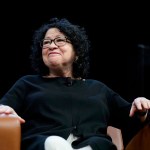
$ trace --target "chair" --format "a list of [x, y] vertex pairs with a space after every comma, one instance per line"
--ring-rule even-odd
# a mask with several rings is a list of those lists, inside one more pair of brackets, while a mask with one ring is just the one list
[[135, 137], [131, 139], [131, 140], [126, 147], [125, 150], [150, 150], [150, 124], [148, 124], [134, 136]]
[[[20, 150], [21, 142], [21, 128], [20, 123], [17, 118], [8, 116], [6, 118], [6, 116], [4, 117], [0, 117], [0, 150]], [[123, 145], [121, 132], [120, 130], [113, 127], [109, 126], [107, 131], [110, 136], [111, 136], [113, 141], [117, 146], [118, 150], [123, 150]]]
[[21, 128], [20, 123], [18, 119], [14, 117], [0, 117], [0, 150], [20, 150], [21, 134]]
[[112, 138], [112, 142], [116, 145], [117, 149], [118, 150], [124, 150], [123, 140], [121, 130], [111, 126], [108, 126], [107, 130], [107, 134]]
[[[4, 116], [6, 117], [0, 117], [0, 150], [20, 150], [21, 142], [21, 128], [20, 123], [17, 118], [8, 116], [9, 117]], [[120, 130], [111, 126], [109, 126], [107, 130], [107, 134], [111, 136], [113, 143], [117, 146], [117, 150], [149, 150], [150, 148], [150, 141], [149, 143], [150, 137], [150, 125], [148, 124], [141, 130], [135, 136], [129, 143], [126, 147], [127, 148], [124, 148], [123, 143], [122, 135]]]

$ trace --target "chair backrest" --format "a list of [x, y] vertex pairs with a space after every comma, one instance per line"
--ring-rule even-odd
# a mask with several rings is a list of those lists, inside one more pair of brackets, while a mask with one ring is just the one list
[[21, 134], [21, 128], [20, 123], [18, 119], [14, 117], [8, 117], [4, 116], [6, 117], [0, 117], [0, 150], [20, 150]]
[[124, 150], [123, 140], [121, 130], [111, 126], [108, 126], [107, 130], [107, 134], [112, 138], [112, 142], [116, 145], [117, 149], [118, 150]]

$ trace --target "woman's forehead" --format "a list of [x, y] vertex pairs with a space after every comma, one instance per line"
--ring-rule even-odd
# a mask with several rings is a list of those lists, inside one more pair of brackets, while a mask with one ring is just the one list
[[45, 37], [48, 37], [50, 38], [53, 37], [51, 38], [59, 36], [63, 36], [65, 35], [61, 32], [60, 31], [58, 28], [51, 28], [49, 29], [48, 29], [45, 35]]

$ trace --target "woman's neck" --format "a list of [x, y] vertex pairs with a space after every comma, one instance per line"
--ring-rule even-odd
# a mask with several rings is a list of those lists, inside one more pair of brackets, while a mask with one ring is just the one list
[[46, 76], [49, 77], [69, 77], [73, 78], [73, 74], [71, 70], [69, 69], [70, 70], [67, 69], [65, 70], [50, 70], [50, 73]]
[[57, 77], [69, 77], [73, 78], [73, 75], [69, 73], [61, 73], [57, 74], [59, 73], [55, 74], [57, 73], [53, 74], [55, 73], [51, 73], [48, 75], [45, 76], [50, 78]]

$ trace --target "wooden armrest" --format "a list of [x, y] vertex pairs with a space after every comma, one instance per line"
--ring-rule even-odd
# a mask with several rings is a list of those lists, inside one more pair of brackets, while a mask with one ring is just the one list
[[21, 128], [19, 120], [17, 118], [8, 116], [2, 116], [4, 117], [0, 117], [0, 150], [20, 150], [21, 134]]
[[131, 140], [126, 147], [125, 150], [149, 150], [150, 148], [150, 124], [147, 125], [136, 134]]
[[118, 150], [124, 150], [124, 148], [122, 136], [121, 130], [111, 126], [108, 126], [107, 130], [107, 134], [112, 138], [112, 142], [116, 145], [117, 149]]

